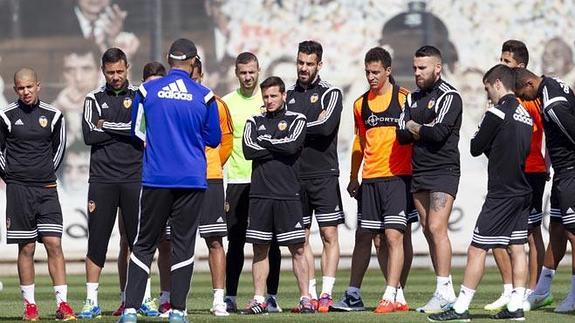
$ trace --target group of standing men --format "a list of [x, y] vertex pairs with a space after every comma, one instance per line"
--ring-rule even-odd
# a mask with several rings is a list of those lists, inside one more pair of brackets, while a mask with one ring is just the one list
[[[332, 298], [339, 257], [338, 226], [344, 219], [338, 177], [337, 137], [342, 107], [342, 91], [319, 78], [323, 49], [317, 41], [303, 41], [297, 49], [297, 83], [289, 88], [275, 75], [258, 84], [260, 68], [256, 55], [246, 52], [239, 54], [234, 65], [240, 88], [220, 99], [201, 83], [201, 62], [194, 43], [182, 38], [173, 43], [168, 54], [169, 74], [152, 64], [144, 68], [144, 82], [138, 89], [130, 86], [126, 77], [129, 66], [125, 54], [117, 48], [108, 49], [102, 57], [102, 70], [107, 84], [86, 96], [83, 123], [84, 141], [92, 146], [88, 200], [89, 237], [86, 261], [87, 297], [82, 311], [76, 315], [66, 301], [65, 269], [61, 246], [62, 216], [57, 196], [55, 172], [65, 151], [64, 123], [60, 111], [38, 100], [39, 84], [35, 71], [25, 67], [14, 75], [14, 88], [20, 99], [0, 111], [0, 174], [7, 184], [7, 242], [19, 244], [18, 265], [27, 321], [39, 319], [34, 297], [33, 257], [36, 238], [45, 244], [58, 307], [57, 319], [94, 318], [101, 315], [98, 299], [98, 283], [118, 207], [121, 212], [121, 232], [132, 255], [119, 258], [122, 305], [117, 312], [121, 322], [137, 322], [137, 312], [154, 317], [165, 312], [171, 322], [186, 322], [186, 301], [193, 268], [196, 230], [207, 240], [214, 293], [213, 314], [223, 317], [238, 310], [236, 299], [245, 242], [253, 243], [254, 257], [252, 265], [254, 296], [242, 314], [257, 314], [282, 311], [277, 298], [281, 257], [278, 246], [288, 246], [300, 293], [300, 303], [291, 311], [302, 313], [365, 310], [359, 289], [368, 265], [373, 240], [387, 285], [375, 310], [376, 314], [410, 310], [403, 293], [412, 261], [411, 224], [419, 220], [429, 247], [438, 285], [430, 301], [416, 311], [433, 314], [428, 319], [435, 321], [470, 319], [468, 308], [482, 274], [487, 249], [508, 251], [495, 253], [505, 285], [503, 296], [488, 307], [498, 311], [496, 319], [523, 319], [525, 310], [549, 303], [549, 278], [537, 280], [542, 263], [541, 202], [547, 171], [541, 152], [542, 128], [555, 172], [552, 209], [559, 223], [545, 258], [544, 273], [553, 273], [564, 252], [566, 238], [575, 246], [575, 192], [573, 181], [575, 153], [575, 95], [566, 85], [548, 77], [539, 78], [524, 68], [527, 64], [525, 44], [510, 40], [502, 47], [501, 63], [487, 72], [483, 81], [493, 106], [488, 109], [471, 144], [471, 154], [488, 156], [488, 195], [474, 231], [465, 278], [458, 298], [455, 294], [451, 278], [451, 246], [448, 236], [448, 221], [458, 189], [460, 173], [458, 142], [463, 108], [462, 99], [456, 89], [441, 78], [442, 53], [434, 46], [423, 46], [414, 53], [413, 67], [417, 90], [411, 93], [393, 82], [391, 54], [381, 47], [369, 49], [364, 60], [369, 90], [355, 101], [353, 109], [356, 132], [348, 193], [358, 200], [358, 221], [349, 286], [338, 303]], [[317, 295], [313, 254], [308, 241], [313, 214], [318, 223], [323, 244], [321, 293]], [[159, 245], [162, 282], [159, 311], [150, 301], [149, 280], [151, 261]], [[531, 294], [526, 291], [527, 263], [523, 246], [529, 239], [530, 249]], [[575, 309], [574, 289], [557, 309]], [[224, 202], [222, 165], [228, 165], [228, 184]], [[527, 175], [526, 161], [535, 165], [535, 175]], [[221, 238], [228, 234], [228, 251], [225, 257]], [[518, 100], [513, 91], [523, 100], [539, 100], [532, 104]], [[147, 79], [154, 74], [164, 77]]]

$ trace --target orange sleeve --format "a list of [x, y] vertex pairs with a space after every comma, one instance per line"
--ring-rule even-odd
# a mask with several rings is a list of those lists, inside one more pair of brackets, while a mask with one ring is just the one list
[[221, 164], [223, 166], [231, 155], [233, 147], [233, 129], [232, 120], [230, 115], [229, 110], [225, 102], [219, 98], [216, 98], [218, 109], [221, 130], [222, 136], [221, 144], [219, 148], [219, 152]]
[[361, 118], [361, 98], [360, 98], [354, 102], [354, 110], [355, 135], [352, 148], [350, 180], [358, 180], [359, 171], [361, 164], [363, 160], [363, 153], [365, 142], [365, 137], [366, 131]]

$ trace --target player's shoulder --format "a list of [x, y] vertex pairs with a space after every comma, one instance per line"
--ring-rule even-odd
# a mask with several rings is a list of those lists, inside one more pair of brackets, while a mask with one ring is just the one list
[[96, 100], [97, 96], [99, 96], [105, 93], [106, 89], [106, 87], [105, 85], [101, 85], [87, 94], [86, 93], [86, 98], [90, 98], [91, 99]]
[[296, 119], [306, 119], [306, 116], [302, 113], [292, 111], [288, 110], [287, 109], [285, 113], [286, 117], [287, 117], [291, 118], [295, 120]]
[[39, 103], [39, 108], [44, 111], [47, 112], [51, 113], [56, 117], [60, 116], [63, 113], [58, 108], [50, 104], [40, 100]]
[[5, 113], [11, 110], [12, 110], [16, 109], [19, 105], [18, 101], [16, 101], [11, 103], [6, 106], [2, 107], [0, 107], [0, 112]]
[[441, 80], [437, 88], [438, 88], [439, 94], [442, 95], [452, 95], [460, 97], [460, 95], [457, 89], [452, 85], [444, 80]]

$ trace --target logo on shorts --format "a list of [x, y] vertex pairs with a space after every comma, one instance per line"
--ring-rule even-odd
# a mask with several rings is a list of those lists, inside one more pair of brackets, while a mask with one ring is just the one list
[[8, 217], [6, 217], [6, 228], [7, 230], [10, 229], [11, 223], [11, 219]]
[[124, 97], [123, 104], [124, 108], [126, 108], [127, 109], [131, 107], [132, 103], [132, 99], [130, 97], [126, 97], [125, 99]]
[[222, 217], [220, 217], [215, 221], [218, 223], [223, 223], [224, 221]]
[[40, 126], [44, 128], [46, 127], [48, 123], [48, 119], [44, 116], [40, 116], [39, 118], [39, 122]]
[[435, 103], [435, 99], [432, 98], [428, 103], [427, 107], [428, 109], [432, 109]]
[[338, 212], [336, 211], [340, 211], [340, 209], [339, 205], [337, 205], [334, 210], [334, 211]]
[[310, 98], [310, 102], [313, 103], [317, 102], [319, 98], [319, 95], [316, 93], [314, 93]]
[[287, 122], [284, 120], [283, 120], [278, 123], [278, 128], [280, 131], [284, 131], [287, 127]]
[[302, 228], [302, 226], [300, 222], [296, 222], [298, 223], [295, 225], [295, 228], [300, 229]]
[[479, 230], [477, 226], [474, 230], [474, 234], [475, 233], [479, 234]]
[[229, 202], [226, 201], [224, 204], [224, 210], [226, 213], [229, 212], [230, 208]]
[[405, 212], [403, 210], [397, 215], [401, 216], [405, 216]]
[[571, 214], [575, 213], [575, 210], [574, 212], [573, 208], [570, 207], [566, 212], [566, 214]]
[[88, 210], [91, 214], [92, 213], [95, 211], [96, 207], [96, 205], [94, 201], [90, 200], [88, 203]]

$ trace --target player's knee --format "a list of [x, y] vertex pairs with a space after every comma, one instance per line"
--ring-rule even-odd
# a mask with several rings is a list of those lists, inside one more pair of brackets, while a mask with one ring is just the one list
[[34, 243], [28, 243], [26, 244], [21, 244], [19, 247], [19, 255], [26, 257], [33, 257], [35, 252], [36, 244]]
[[321, 231], [321, 237], [324, 244], [325, 245], [336, 245], [338, 242], [338, 234], [337, 227], [328, 227]]
[[393, 229], [389, 229], [385, 231], [385, 240], [387, 245], [391, 247], [396, 248], [403, 245], [403, 232], [398, 230]]
[[447, 225], [444, 223], [440, 221], [433, 221], [429, 223], [428, 224], [427, 229], [428, 233], [434, 240], [446, 238], [447, 236]]
[[97, 252], [89, 251], [87, 255], [87, 259], [88, 258], [96, 265], [101, 268], [103, 268], [105, 263], [106, 257], [106, 253], [104, 252]]
[[223, 246], [221, 237], [209, 237], [205, 239], [206, 243], [206, 244], [209, 250], [210, 251], [223, 250]]

